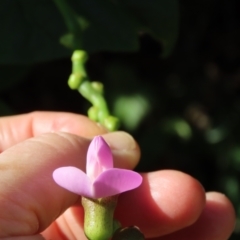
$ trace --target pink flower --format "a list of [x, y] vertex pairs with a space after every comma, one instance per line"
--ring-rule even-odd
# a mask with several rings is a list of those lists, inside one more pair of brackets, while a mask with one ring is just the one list
[[63, 167], [56, 169], [53, 173], [53, 178], [57, 184], [66, 189], [79, 195], [90, 198], [101, 198], [119, 194], [126, 191], [131, 190], [138, 187], [141, 183], [142, 179], [141, 175], [133, 171], [124, 169], [114, 168], [113, 165], [113, 160], [111, 151], [109, 147], [105, 141], [101, 136], [96, 136], [90, 144], [87, 155], [86, 173], [79, 169], [71, 166]]

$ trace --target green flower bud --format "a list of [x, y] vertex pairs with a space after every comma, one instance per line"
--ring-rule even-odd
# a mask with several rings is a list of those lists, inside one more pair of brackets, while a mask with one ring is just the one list
[[80, 74], [76, 73], [72, 73], [69, 78], [68, 80], [68, 84], [71, 89], [78, 89], [84, 78], [85, 77]]
[[73, 62], [77, 61], [78, 62], [85, 63], [87, 61], [88, 57], [88, 55], [86, 51], [80, 50], [75, 50], [72, 56], [72, 60]]
[[119, 128], [120, 124], [120, 123], [119, 119], [113, 116], [107, 116], [104, 120], [104, 121], [103, 125], [110, 131], [114, 131]]
[[91, 82], [91, 84], [95, 91], [96, 90], [98, 93], [103, 94], [103, 92], [104, 88], [102, 83], [100, 82], [95, 81]]
[[89, 108], [88, 113], [88, 117], [92, 120], [96, 122], [98, 122], [98, 112], [99, 110], [95, 107], [93, 106]]
[[106, 198], [92, 199], [82, 197], [82, 203], [84, 210], [84, 230], [85, 234], [89, 240], [107, 240], [111, 238], [115, 229], [114, 228], [116, 227], [113, 220], [114, 211], [117, 204], [117, 201], [118, 195], [114, 195], [116, 196], [104, 197]]

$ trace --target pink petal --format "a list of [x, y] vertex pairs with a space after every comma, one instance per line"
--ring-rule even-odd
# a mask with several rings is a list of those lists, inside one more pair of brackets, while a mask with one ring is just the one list
[[91, 181], [84, 172], [79, 169], [78, 168], [69, 166], [70, 167], [63, 167], [56, 169], [53, 173], [53, 178], [56, 183], [62, 187], [74, 193], [87, 197], [93, 197], [92, 194], [92, 185]]
[[93, 194], [96, 198], [100, 198], [115, 195], [136, 188], [142, 183], [142, 179], [141, 175], [136, 172], [129, 170], [114, 168], [105, 171], [100, 175], [98, 177], [94, 182], [93, 185]]
[[92, 180], [96, 179], [98, 175], [99, 175], [104, 171], [110, 168], [113, 168], [113, 160], [111, 151], [108, 145], [105, 141], [101, 136], [96, 136], [92, 141], [90, 144], [87, 154], [87, 158], [86, 171], [88, 177]]

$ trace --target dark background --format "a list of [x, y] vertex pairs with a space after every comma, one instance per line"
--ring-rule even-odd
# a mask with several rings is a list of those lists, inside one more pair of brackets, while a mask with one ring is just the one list
[[[123, 53], [103, 52], [92, 54], [87, 64], [88, 72], [91, 79], [101, 81], [105, 87], [105, 95], [112, 111], [122, 119], [121, 129], [128, 131], [136, 138], [142, 148], [142, 158], [137, 170], [146, 171], [169, 168], [181, 170], [199, 179], [207, 191], [211, 190], [224, 192], [234, 203], [238, 216], [240, 216], [240, 120], [240, 3], [236, 0], [212, 0], [198, 1], [182, 0], [180, 4], [180, 28], [178, 42], [171, 56], [161, 59], [162, 46], [148, 35], [141, 34], [140, 39], [140, 50], [135, 53]], [[68, 89], [67, 80], [71, 70], [71, 64], [70, 59], [59, 59], [59, 60], [24, 66], [0, 66], [0, 70], [7, 72], [5, 79], [6, 85], [1, 92], [1, 103], [2, 115], [17, 114], [38, 110], [67, 111], [85, 114], [90, 104], [75, 91]], [[240, 226], [238, 221], [234, 235], [230, 239], [239, 239], [240, 233]], [[19, 79], [13, 84], [7, 85], [15, 79]], [[122, 116], [128, 114], [129, 118]]]

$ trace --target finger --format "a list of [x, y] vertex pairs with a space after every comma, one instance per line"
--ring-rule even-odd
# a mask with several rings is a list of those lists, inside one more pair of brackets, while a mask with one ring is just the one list
[[44, 240], [44, 238], [40, 235], [36, 235], [32, 236], [27, 236], [13, 237], [1, 238], [1, 240]]
[[[116, 219], [120, 221], [125, 226], [137, 225], [143, 232], [147, 238], [166, 234], [190, 225], [197, 220], [201, 213], [205, 203], [205, 194], [201, 185], [193, 178], [185, 174], [175, 171], [162, 171], [143, 175], [143, 184], [137, 189], [120, 195], [118, 205], [116, 211]], [[86, 239], [82, 235], [83, 217], [83, 209], [79, 206], [68, 208], [67, 212], [62, 215], [57, 223], [59, 228], [67, 239], [71, 239], [77, 236], [82, 236], [80, 239]], [[43, 236], [52, 236], [50, 233]]]
[[0, 118], [0, 152], [15, 144], [26, 139], [43, 134], [43, 133], [60, 131], [67, 132], [86, 137], [90, 137], [101, 134], [106, 133], [106, 130], [100, 125], [90, 120], [85, 116], [80, 115], [71, 113], [61, 112], [34, 112], [15, 116], [3, 117]]
[[79, 203], [67, 209], [51, 226], [41, 233], [46, 239], [56, 239], [61, 240], [72, 239], [76, 239], [87, 240], [87, 238], [85, 234], [84, 233], [84, 211], [80, 203]]
[[129, 226], [134, 225], [138, 226], [147, 238], [160, 236], [175, 231], [193, 224], [199, 217], [205, 205], [205, 194], [204, 190], [199, 182], [188, 175], [177, 171], [164, 170], [162, 171], [145, 174], [143, 176], [143, 182], [140, 187], [132, 191], [120, 195], [119, 202], [116, 211], [116, 218], [125, 226]]
[[[40, 232], [44, 229], [59, 215], [70, 206], [78, 201], [78, 196], [60, 187], [53, 181], [52, 174], [55, 169], [62, 166], [75, 166], [85, 170], [85, 161], [87, 149], [91, 140], [74, 135], [63, 133], [52, 133], [42, 135], [38, 137], [29, 139], [14, 146], [9, 148], [0, 155], [0, 182], [1, 186], [0, 193], [0, 207], [5, 210], [0, 212], [0, 237], [28, 235], [33, 235]], [[138, 148], [134, 141], [128, 134], [119, 132], [104, 135], [110, 145], [114, 147], [114, 159], [116, 167], [128, 167], [130, 162], [137, 162], [139, 157]], [[118, 142], [122, 142], [120, 148], [124, 149], [121, 154], [117, 154]], [[125, 148], [123, 145], [124, 141], [126, 144]]]
[[207, 194], [207, 200], [206, 205], [199, 219], [192, 225], [186, 228], [167, 236], [156, 238], [154, 239], [165, 240], [186, 240], [190, 239], [199, 240], [224, 240], [228, 239], [233, 231], [235, 223], [235, 212], [233, 207], [230, 201], [223, 194], [212, 192]]

